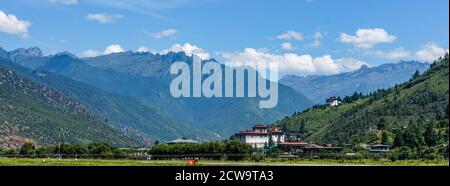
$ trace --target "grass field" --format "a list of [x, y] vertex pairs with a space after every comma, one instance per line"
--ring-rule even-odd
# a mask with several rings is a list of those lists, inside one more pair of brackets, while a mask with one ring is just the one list
[[[293, 160], [289, 161], [271, 160], [266, 160], [257, 162], [253, 161], [234, 161], [204, 160], [199, 160], [197, 165], [202, 166], [231, 166], [235, 165], [240, 166], [449, 166], [449, 160], [401, 160], [392, 162], [388, 160]], [[114, 160], [92, 159], [61, 159], [39, 158], [0, 158], [0, 166], [183, 166], [187, 165], [186, 160]]]

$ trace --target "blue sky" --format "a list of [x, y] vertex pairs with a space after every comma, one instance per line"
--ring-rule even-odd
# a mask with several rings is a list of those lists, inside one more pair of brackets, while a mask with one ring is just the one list
[[52, 54], [63, 51], [69, 51], [79, 56], [92, 56], [125, 50], [140, 50], [165, 53], [170, 50], [176, 51], [182, 50], [205, 57], [213, 57], [223, 61], [232, 61], [243, 62], [261, 60], [280, 63], [280, 68], [283, 73], [305, 74], [331, 74], [353, 70], [363, 64], [376, 65], [404, 60], [413, 60], [430, 61], [449, 49], [449, 0], [443, 0], [292, 0], [268, 1], [252, 0], [74, 0], [1, 0], [0, 6], [0, 47], [9, 50], [21, 47], [39, 46], [45, 54]]

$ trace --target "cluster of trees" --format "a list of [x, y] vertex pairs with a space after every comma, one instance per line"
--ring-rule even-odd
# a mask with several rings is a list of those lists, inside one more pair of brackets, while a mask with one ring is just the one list
[[[393, 147], [401, 147], [406, 146], [411, 148], [422, 149], [426, 147], [431, 147], [448, 142], [449, 137], [448, 128], [448, 124], [442, 121], [438, 122], [434, 120], [430, 122], [423, 121], [422, 119], [418, 121], [410, 121], [407, 128], [403, 128], [395, 130], [394, 131], [395, 136], [393, 142]], [[439, 150], [441, 151], [448, 152], [448, 148], [446, 146], [442, 146]]]
[[249, 154], [253, 152], [253, 148], [249, 145], [243, 142], [232, 140], [230, 140], [225, 142], [221, 142], [217, 141], [197, 144], [163, 144], [155, 145], [149, 152], [150, 154], [159, 155], [187, 154]]
[[92, 143], [87, 146], [83, 146], [78, 144], [64, 144], [53, 146], [37, 147], [31, 143], [25, 143], [20, 149], [14, 150], [13, 149], [0, 151], [0, 154], [5, 155], [14, 155], [37, 156], [57, 155], [66, 156], [86, 155], [97, 156], [108, 156], [124, 154], [128, 153], [126, 150], [120, 149], [112, 146], [106, 143], [99, 142], [97, 143]]
[[144, 155], [148, 154], [157, 156], [160, 155], [194, 155], [192, 156], [201, 155], [216, 155], [221, 156], [223, 155], [241, 158], [251, 154], [253, 152], [253, 148], [249, 145], [243, 142], [232, 140], [223, 142], [221, 141], [215, 141], [206, 143], [194, 144], [156, 144], [150, 149], [143, 149], [120, 148], [114, 147], [106, 143], [93, 143], [87, 146], [83, 146], [78, 144], [63, 144], [54, 146], [38, 147], [30, 143], [25, 143], [20, 149], [14, 150], [0, 150], [0, 155], [22, 156], [37, 157], [55, 156], [70, 157], [108, 158], [132, 158], [137, 154]]

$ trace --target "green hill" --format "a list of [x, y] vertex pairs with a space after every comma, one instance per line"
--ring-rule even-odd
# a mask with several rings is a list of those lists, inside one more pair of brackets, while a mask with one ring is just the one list
[[137, 141], [123, 134], [102, 118], [89, 111], [86, 106], [56, 90], [36, 83], [20, 76], [13, 70], [2, 67], [0, 67], [0, 147], [13, 148], [20, 147], [23, 143], [28, 142], [34, 143], [38, 145], [44, 145], [62, 143], [68, 143], [87, 144], [93, 142], [106, 142], [116, 146], [134, 146], [139, 144]]
[[[430, 69], [421, 74], [415, 74], [412, 79], [407, 82], [386, 90], [378, 90], [366, 96], [355, 94], [356, 100], [348, 101], [336, 107], [321, 105], [293, 115], [275, 123], [275, 126], [281, 127], [304, 140], [317, 143], [347, 144], [345, 143], [355, 144], [359, 143], [376, 144], [384, 143], [394, 145], [394, 147], [405, 146], [416, 148], [427, 146], [434, 146], [447, 148], [448, 140], [448, 123], [449, 87], [449, 70], [448, 53], [431, 65]], [[352, 100], [350, 96], [343, 100]]]

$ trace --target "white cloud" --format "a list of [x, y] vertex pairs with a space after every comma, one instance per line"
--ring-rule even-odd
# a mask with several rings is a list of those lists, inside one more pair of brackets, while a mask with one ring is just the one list
[[55, 3], [67, 5], [74, 5], [78, 3], [78, 0], [49, 0], [50, 3]]
[[186, 43], [182, 45], [178, 44], [176, 44], [172, 46], [168, 49], [162, 51], [162, 52], [160, 53], [165, 54], [171, 51], [174, 52], [183, 52], [187, 53], [185, 54], [190, 56], [194, 54], [201, 58], [201, 59], [206, 60], [204, 59], [209, 59], [209, 53], [198, 47], [189, 43]]
[[26, 21], [18, 19], [15, 15], [11, 14], [7, 14], [0, 10], [0, 32], [3, 32], [8, 34], [19, 35], [23, 37], [27, 37], [28, 35], [28, 29], [31, 25], [30, 21]]
[[387, 52], [379, 50], [373, 51], [368, 51], [367, 54], [370, 55], [383, 58], [392, 59], [398, 60], [403, 59], [409, 58], [411, 54], [410, 52], [401, 47], [399, 47]]
[[285, 49], [286, 50], [292, 50], [293, 48], [292, 44], [290, 42], [286, 42], [281, 44], [281, 48]]
[[445, 54], [448, 49], [447, 50], [438, 46], [439, 45], [432, 43], [428, 43], [430, 44], [426, 44], [422, 49], [415, 53], [414, 57], [418, 60], [420, 60], [425, 61], [430, 63], [437, 59]]
[[120, 45], [116, 44], [111, 44], [113, 45], [109, 45], [105, 50], [103, 53], [106, 55], [108, 54], [117, 53], [124, 52], [124, 50]]
[[95, 57], [101, 55], [101, 52], [99, 51], [97, 51], [90, 49], [89, 50], [83, 51], [80, 56], [81, 57]]
[[334, 59], [329, 55], [324, 55], [320, 57], [313, 57], [307, 54], [305, 55], [299, 55], [292, 53], [288, 53], [280, 55], [268, 53], [268, 52], [256, 49], [250, 48], [246, 48], [243, 52], [235, 53], [220, 53], [225, 60], [225, 62], [246, 64], [257, 63], [264, 63], [268, 64], [273, 63], [278, 63], [278, 72], [293, 73], [314, 73], [333, 74], [350, 71], [358, 69], [362, 65], [367, 63], [354, 59], [348, 58]]
[[382, 43], [390, 43], [396, 40], [396, 36], [390, 35], [383, 29], [381, 28], [376, 28], [372, 29], [359, 29], [354, 33], [357, 35], [349, 35], [345, 33], [341, 33], [340, 36], [340, 41], [344, 43], [350, 43], [354, 45], [359, 48], [372, 48], [374, 45]]
[[117, 14], [106, 14], [98, 13], [94, 13], [92, 14], [88, 14], [85, 18], [91, 21], [96, 21], [100, 23], [100, 24], [104, 24], [113, 22], [114, 20], [122, 18], [124, 16]]
[[107, 46], [105, 50], [103, 52], [90, 49], [82, 52], [80, 56], [81, 57], [95, 57], [101, 55], [105, 55], [109, 54], [116, 53], [124, 52], [124, 49], [118, 44], [112, 44], [108, 46]]
[[315, 32], [314, 36], [314, 40], [311, 44], [310, 42], [310, 46], [315, 48], [320, 47], [322, 39], [323, 39], [323, 35], [319, 32]]
[[154, 50], [150, 48], [145, 46], [142, 46], [138, 48], [137, 51], [138, 52], [142, 53], [145, 52], [150, 52]]
[[360, 60], [352, 58], [342, 58], [335, 60], [335, 63], [339, 65], [341, 69], [341, 72], [346, 72], [355, 70], [361, 68], [362, 65], [366, 65], [370, 67], [371, 65], [364, 62]]
[[173, 29], [165, 29], [167, 30], [163, 30], [159, 32], [157, 32], [152, 34], [153, 36], [154, 37], [158, 39], [169, 37], [172, 37], [176, 35], [177, 34], [177, 30]]
[[281, 35], [276, 36], [277, 39], [284, 40], [295, 40], [299, 41], [303, 40], [303, 38], [302, 33], [290, 30], [280, 34]]

